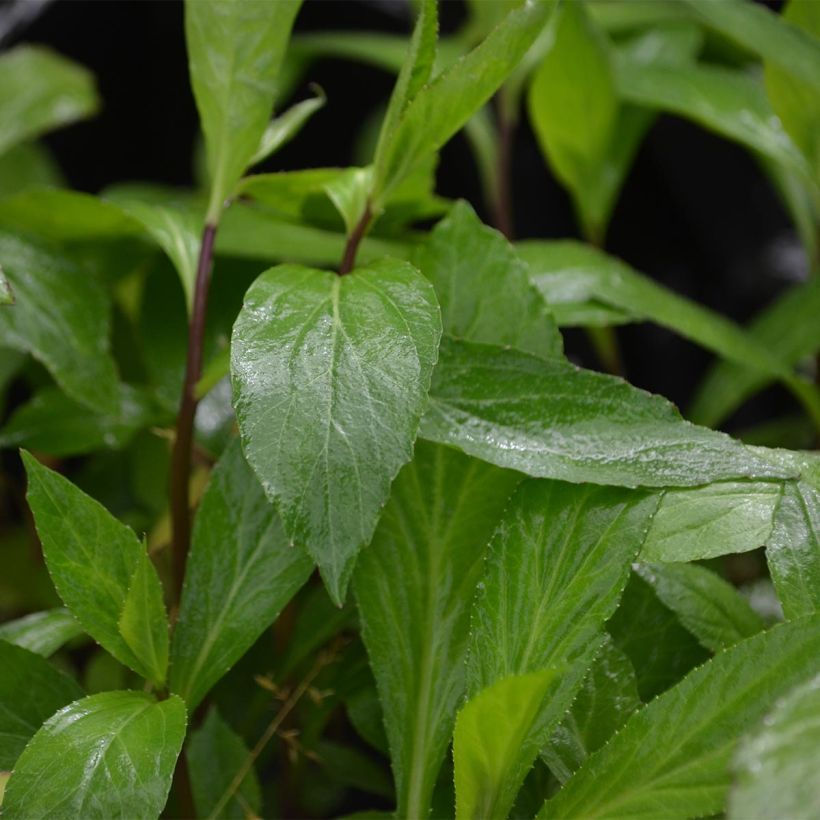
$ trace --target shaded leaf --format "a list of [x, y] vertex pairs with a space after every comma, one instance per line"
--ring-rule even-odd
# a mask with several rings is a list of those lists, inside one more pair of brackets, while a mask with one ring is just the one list
[[47, 657], [54, 653], [63, 645], [83, 632], [82, 628], [67, 609], [59, 608], [34, 613], [0, 624], [0, 638], [8, 642], [37, 654]]

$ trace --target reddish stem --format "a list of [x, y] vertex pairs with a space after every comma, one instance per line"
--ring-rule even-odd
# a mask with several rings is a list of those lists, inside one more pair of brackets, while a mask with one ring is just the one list
[[356, 255], [360, 244], [368, 228], [373, 215], [371, 209], [369, 202], [361, 217], [348, 238], [345, 248], [341, 264], [338, 272], [340, 276], [344, 276], [352, 271], [355, 265]]

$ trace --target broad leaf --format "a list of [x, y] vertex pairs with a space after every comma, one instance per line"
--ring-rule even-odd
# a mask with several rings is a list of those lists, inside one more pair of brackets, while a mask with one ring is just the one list
[[212, 474], [195, 519], [191, 550], [188, 559], [179, 617], [173, 636], [170, 688], [182, 696], [193, 710], [209, 690], [253, 644], [307, 579], [313, 565], [301, 549], [288, 544], [278, 516], [243, 457], [238, 442], [234, 441], [222, 457]]
[[261, 795], [259, 783], [253, 767], [241, 782], [235, 794], [223, 805], [218, 814], [215, 812], [225, 792], [232, 786], [232, 782], [247, 759], [249, 753], [243, 741], [220, 716], [213, 707], [200, 728], [192, 732], [187, 750], [193, 796], [198, 817], [236, 818], [244, 820], [251, 811], [254, 816], [261, 816]]
[[590, 818], [645, 815], [660, 818], [680, 818], [711, 815], [722, 811], [731, 782], [730, 760], [740, 735], [769, 710], [776, 699], [816, 671], [816, 660], [820, 647], [820, 617], [814, 616], [778, 626], [739, 643], [689, 674], [681, 683], [635, 714], [614, 738], [590, 759], [538, 815], [542, 818]]
[[0, 344], [30, 354], [42, 363], [70, 397], [92, 408], [107, 412], [116, 412], [118, 403], [116, 367], [108, 352], [109, 304], [106, 295], [95, 280], [66, 259], [42, 247], [27, 243], [9, 234], [0, 234], [0, 257], [15, 298], [15, 304], [0, 309]]
[[408, 263], [386, 260], [343, 277], [324, 271], [284, 265], [262, 274], [249, 290], [234, 329], [231, 351], [234, 400], [245, 454], [269, 496], [277, 502], [290, 540], [306, 548], [317, 562], [332, 598], [341, 605], [358, 550], [370, 540], [393, 478], [409, 457], [426, 396], [440, 335], [440, 316], [432, 286]]
[[87, 633], [119, 660], [150, 680], [160, 683], [164, 682], [167, 662], [168, 628], [159, 580], [142, 544], [131, 529], [118, 521], [102, 506], [63, 477], [43, 466], [27, 452], [22, 453], [28, 477], [28, 501], [32, 511], [48, 569], [58, 593]]
[[766, 556], [773, 582], [787, 618], [792, 619], [820, 610], [820, 490], [806, 481], [788, 482], [784, 487], [782, 499], [776, 513], [773, 532], [767, 543]]
[[38, 186], [60, 187], [64, 182], [61, 172], [55, 160], [45, 145], [35, 141], [20, 143], [0, 156], [0, 197], [4, 198]]
[[0, 154], [13, 146], [48, 131], [93, 115], [100, 106], [93, 77], [88, 71], [70, 60], [42, 47], [25, 45], [17, 47], [0, 56]]
[[144, 392], [121, 383], [118, 387], [118, 404], [116, 412], [94, 412], [84, 405], [67, 396], [55, 387], [47, 387], [37, 392], [31, 400], [17, 409], [0, 432], [0, 448], [20, 446], [59, 457], [71, 456], [101, 449], [118, 449], [128, 444], [138, 431], [153, 424], [158, 414]]
[[374, 184], [375, 205], [378, 211], [390, 190], [409, 174], [423, 161], [443, 146], [498, 89], [536, 40], [551, 13], [552, 5], [544, 0], [536, 0], [511, 11], [480, 45], [436, 76], [432, 82], [417, 93], [394, 129]]
[[520, 352], [444, 339], [430, 391], [430, 404], [419, 431], [424, 438], [458, 447], [470, 455], [535, 476], [626, 486], [686, 486], [733, 478], [785, 478], [798, 474], [800, 467], [762, 450], [747, 448], [727, 436], [686, 423], [665, 399], [642, 392], [617, 378], [579, 369], [560, 359], [544, 361]]
[[[784, 365], [793, 366], [820, 349], [820, 324], [815, 320], [820, 310], [820, 277], [815, 276], [808, 281], [789, 289], [750, 323], [747, 333], [759, 344], [767, 347]], [[719, 425], [735, 411], [744, 401], [771, 381], [771, 377], [759, 370], [724, 361], [715, 364], [700, 385], [689, 409], [688, 416], [697, 423], [712, 427]]]
[[277, 88], [277, 78], [295, 17], [300, 5], [299, 0], [279, 0], [274, 3], [261, 3], [250, 0], [192, 0], [185, 5], [185, 25], [191, 80], [205, 138], [211, 187], [208, 221], [217, 224], [225, 200], [258, 151], [270, 117]]
[[550, 46], [533, 78], [528, 98], [530, 118], [542, 149], [559, 179], [569, 188], [587, 237], [601, 237], [606, 220], [605, 207], [600, 191], [606, 156], [616, 128], [619, 106], [606, 38], [588, 18], [582, 3], [572, 2], [559, 5], [550, 24], [553, 36]]
[[660, 564], [639, 564], [636, 569], [638, 575], [651, 586], [662, 603], [675, 613], [680, 621], [700, 642], [704, 647], [714, 652], [727, 648], [763, 630], [764, 622], [737, 590], [715, 573], [699, 565], [682, 563], [664, 563]]
[[549, 310], [540, 295], [529, 281], [527, 266], [518, 259], [512, 247], [501, 234], [482, 224], [469, 205], [462, 201], [454, 206], [449, 215], [436, 226], [416, 256], [419, 269], [434, 285], [441, 309], [444, 332], [454, 337], [471, 341], [513, 346], [544, 359], [561, 354], [562, 341]]
[[65, 705], [83, 696], [83, 691], [76, 682], [37, 654], [9, 643], [4, 635], [0, 643], [0, 769], [10, 770], [30, 739], [48, 718]]
[[634, 711], [640, 707], [641, 701], [638, 692], [635, 671], [626, 655], [608, 637], [591, 666], [567, 715], [551, 736], [549, 743], [541, 752], [541, 756], [557, 779], [563, 783], [581, 766], [588, 756], [603, 746], [623, 725]]
[[396, 781], [398, 817], [426, 817], [436, 777], [452, 733], [456, 710], [464, 692], [469, 616], [476, 584], [482, 572], [485, 548], [519, 476], [470, 458], [450, 449], [420, 441], [411, 462], [399, 473], [371, 544], [359, 558], [353, 582], [362, 622], [362, 631], [381, 696]]
[[764, 546], [772, 530], [774, 516], [781, 497], [781, 484], [772, 482], [719, 482], [701, 487], [666, 490], [641, 554], [642, 560], [676, 562], [704, 559], [721, 555], [746, 552]]
[[741, 742], [734, 763], [735, 785], [730, 797], [728, 817], [732, 820], [769, 820], [773, 818], [789, 818], [793, 820], [810, 820], [820, 814], [820, 783], [817, 778], [818, 750], [820, 746], [820, 677], [816, 677], [797, 688], [780, 701], [760, 726]]
[[0, 638], [8, 642], [45, 657], [50, 656], [66, 643], [84, 632], [82, 628], [73, 616], [65, 609], [59, 608], [33, 613], [0, 625]]
[[186, 715], [184, 703], [176, 695], [158, 703], [147, 693], [118, 691], [94, 695], [75, 702], [54, 714], [36, 734], [19, 759], [6, 789], [3, 807], [8, 816], [73, 820], [78, 817], [103, 820], [120, 817], [152, 819], [158, 817], [166, 802], [176, 761], [185, 735]]
[[[603, 624], [614, 610], [657, 504], [657, 496], [617, 489], [530, 480], [517, 491], [490, 544], [486, 568], [473, 611], [467, 673], [469, 702], [457, 719], [455, 754], [458, 817], [506, 816], [530, 766], [568, 708], [603, 638]], [[495, 761], [493, 728], [499, 717], [488, 709], [498, 697], [514, 693], [528, 702], [507, 728], [515, 737], [515, 753]], [[483, 727], [484, 742], [459, 743], [461, 721]], [[530, 678], [525, 684], [520, 677], [547, 670], [557, 673], [549, 678]]]

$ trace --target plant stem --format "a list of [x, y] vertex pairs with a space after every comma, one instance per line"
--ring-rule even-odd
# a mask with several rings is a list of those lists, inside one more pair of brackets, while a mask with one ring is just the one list
[[511, 189], [512, 157], [512, 148], [514, 132], [514, 123], [508, 115], [504, 101], [499, 97], [497, 108], [498, 112], [498, 147], [496, 159], [496, 175], [497, 187], [494, 218], [496, 226], [507, 239], [512, 240], [514, 233]]
[[358, 222], [348, 238], [345, 248], [341, 264], [338, 272], [341, 277], [347, 274], [355, 267], [356, 256], [359, 246], [368, 228], [373, 216], [370, 204], [368, 202]]
[[207, 222], [203, 231], [195, 283], [193, 306], [189, 326], [186, 369], [176, 428], [176, 434], [172, 453], [170, 483], [170, 506], [172, 525], [172, 559], [174, 602], [178, 606], [181, 595], [187, 557], [190, 546], [191, 523], [189, 489], [192, 454], [194, 419], [198, 401], [194, 392], [202, 369], [204, 334], [216, 225]]
[[189, 820], [196, 817], [196, 810], [194, 802], [191, 782], [186, 750], [184, 745], [176, 762], [173, 781], [174, 787], [174, 792], [177, 802], [176, 807], [180, 817]]

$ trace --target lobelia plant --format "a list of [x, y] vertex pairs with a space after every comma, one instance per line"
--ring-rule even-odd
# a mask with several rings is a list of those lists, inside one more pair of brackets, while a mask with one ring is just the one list
[[[204, 137], [202, 186], [190, 191], [127, 183], [93, 196], [66, 189], [38, 136], [97, 111], [95, 84], [87, 71], [42, 47], [18, 46], [0, 57], [0, 386], [9, 401], [0, 445], [21, 450], [31, 514], [52, 588], [30, 553], [24, 520], [2, 537], [3, 563], [15, 618], [0, 626], [0, 758], [4, 818], [388, 816], [454, 818], [817, 818], [820, 704], [820, 457], [780, 444], [820, 432], [820, 393], [809, 366], [820, 349], [820, 3], [789, 0], [781, 16], [746, 0], [471, 0], [467, 24], [455, 35], [439, 39], [436, 0], [420, 0], [411, 39], [359, 32], [291, 35], [299, 0], [186, 0], [185, 26], [190, 76]], [[610, 216], [638, 147], [659, 112], [673, 112], [750, 149], [783, 196], [815, 275], [791, 287], [745, 328], [677, 294], [603, 251]], [[278, 111], [315, 59], [328, 54], [370, 62], [398, 75], [366, 165], [252, 174], [325, 104], [323, 92]], [[621, 379], [617, 325], [654, 321], [717, 356], [686, 413]], [[551, 170], [571, 196], [583, 240], [512, 240], [511, 140], [524, 111]], [[435, 195], [437, 152], [463, 128], [498, 231], [482, 223], [470, 205]], [[751, 396], [775, 381], [790, 390], [800, 415], [739, 440], [715, 429]], [[723, 577], [721, 557], [765, 548], [766, 572], [744, 591]], [[579, 368], [564, 356], [561, 328], [583, 327], [608, 373]]]

